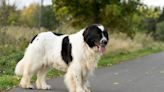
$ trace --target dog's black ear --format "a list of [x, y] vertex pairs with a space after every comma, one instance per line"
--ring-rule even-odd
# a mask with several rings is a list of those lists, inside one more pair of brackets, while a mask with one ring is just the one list
[[35, 35], [31, 40], [30, 42], [31, 44], [34, 40], [38, 35], [39, 34]]
[[92, 47], [91, 48], [95, 46], [95, 41], [94, 43], [95, 39], [94, 41], [95, 37], [94, 33], [95, 35], [95, 30], [99, 30], [98, 29], [95, 25], [90, 25], [92, 26], [88, 26], [87, 29], [86, 27], [83, 33], [84, 41], [90, 46], [88, 47]]

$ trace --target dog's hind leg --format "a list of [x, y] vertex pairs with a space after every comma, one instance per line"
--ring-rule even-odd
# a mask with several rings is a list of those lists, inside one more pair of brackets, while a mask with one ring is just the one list
[[15, 74], [21, 76], [23, 75], [24, 67], [24, 58], [20, 60], [17, 64], [15, 70]]
[[37, 76], [36, 85], [37, 89], [51, 89], [51, 86], [47, 84], [45, 78], [46, 80], [46, 75], [48, 71], [49, 68], [47, 67], [43, 67], [43, 70], [42, 68], [39, 72], [38, 70]]
[[33, 73], [31, 72], [30, 71], [30, 64], [27, 64], [24, 68], [24, 70], [23, 75], [21, 80], [20, 85], [22, 88], [29, 88], [30, 89], [35, 88], [31, 85], [30, 81]]

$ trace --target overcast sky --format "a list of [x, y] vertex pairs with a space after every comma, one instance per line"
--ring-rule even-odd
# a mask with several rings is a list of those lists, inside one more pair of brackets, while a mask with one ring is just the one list
[[[8, 0], [10, 4], [11, 4], [15, 3], [16, 5], [19, 9], [24, 7], [27, 6], [28, 6], [32, 3], [40, 3], [42, 1], [40, 0]], [[52, 4], [51, 0], [43, 0], [44, 2], [43, 3], [44, 5], [48, 5]]]
[[150, 6], [157, 6], [164, 7], [164, 0], [141, 0], [142, 2]]
[[[32, 3], [36, 2], [37, 3], [41, 1], [42, 0], [9, 0], [10, 4], [13, 4], [15, 1], [15, 3], [19, 9], [25, 6], [28, 6]], [[164, 0], [142, 0], [140, 1], [148, 5], [149, 6], [157, 6], [164, 7]], [[52, 4], [51, 1], [52, 0], [44, 0], [44, 5], [48, 5]]]

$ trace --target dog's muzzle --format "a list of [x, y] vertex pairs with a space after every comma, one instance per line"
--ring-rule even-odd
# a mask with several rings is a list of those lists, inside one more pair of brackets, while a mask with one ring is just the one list
[[104, 53], [106, 49], [107, 48], [105, 48], [108, 42], [108, 41], [104, 39], [102, 40], [101, 40], [99, 45], [97, 46], [100, 53]]

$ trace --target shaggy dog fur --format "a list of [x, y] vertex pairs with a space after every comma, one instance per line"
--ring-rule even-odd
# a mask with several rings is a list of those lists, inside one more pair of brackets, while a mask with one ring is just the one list
[[105, 50], [105, 48], [108, 42], [108, 34], [106, 30], [102, 25], [98, 24], [94, 24], [85, 28], [74, 34], [69, 35], [55, 34], [57, 33], [47, 32], [43, 32], [35, 36], [27, 48], [23, 58], [20, 60], [16, 66], [15, 72], [17, 76], [18, 75], [22, 76], [21, 83], [20, 81], [20, 86], [23, 88], [33, 88], [33, 87], [30, 82], [30, 80], [33, 74], [37, 74], [37, 76], [36, 85], [37, 89], [50, 89], [51, 87], [46, 83], [45, 79], [48, 69], [52, 67], [62, 71], [66, 71], [65, 78], [65, 83], [69, 90], [69, 92], [91, 92], [88, 88], [88, 83], [87, 79], [89, 75], [90, 75], [97, 65], [99, 59], [102, 54]]

